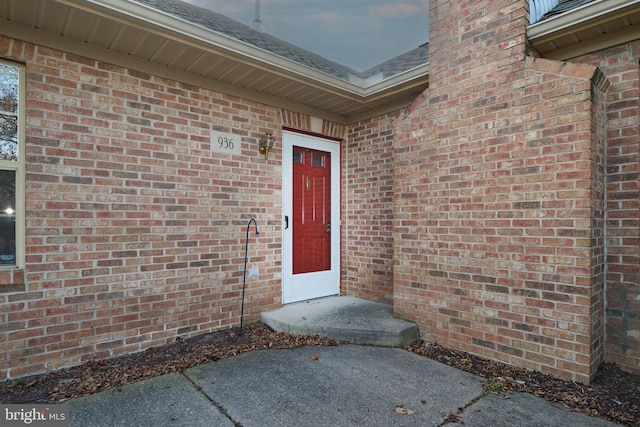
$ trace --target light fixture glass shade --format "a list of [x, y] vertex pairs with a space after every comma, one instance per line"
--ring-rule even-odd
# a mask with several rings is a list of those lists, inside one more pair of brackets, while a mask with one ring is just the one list
[[259, 142], [259, 151], [263, 156], [264, 154], [265, 160], [268, 158], [269, 149], [270, 151], [273, 147], [275, 142], [275, 139], [270, 132], [266, 132], [261, 138]]

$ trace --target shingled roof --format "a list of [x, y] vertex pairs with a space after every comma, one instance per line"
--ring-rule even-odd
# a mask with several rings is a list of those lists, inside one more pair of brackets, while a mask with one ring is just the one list
[[597, 0], [560, 0], [556, 6], [542, 16], [538, 21], [539, 22], [543, 21], [573, 10], [580, 7], [593, 2]]
[[429, 59], [429, 54], [428, 43], [426, 43], [412, 50], [402, 54], [358, 74], [363, 78], [368, 78], [374, 75], [382, 73], [385, 77], [397, 74], [414, 67], [427, 63]]
[[382, 74], [382, 79], [387, 78], [428, 62], [428, 49], [426, 44], [398, 56], [362, 72], [357, 71], [351, 68], [327, 59], [317, 54], [265, 33], [258, 31], [247, 25], [234, 20], [226, 16], [198, 6], [179, 0], [132, 0], [140, 4], [145, 5], [172, 16], [215, 32], [235, 39], [253, 46], [283, 57], [344, 80], [360, 79], [365, 80], [372, 76]]

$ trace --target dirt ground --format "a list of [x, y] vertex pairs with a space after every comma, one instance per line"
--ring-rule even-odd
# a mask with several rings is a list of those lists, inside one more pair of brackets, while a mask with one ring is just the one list
[[[333, 346], [342, 344], [337, 341], [318, 336], [302, 336], [274, 332], [261, 324], [254, 324], [245, 327], [241, 335], [238, 328], [206, 334], [136, 353], [109, 359], [92, 361], [76, 366], [36, 376], [0, 382], [0, 403], [55, 403], [168, 373], [181, 372], [191, 367], [250, 351], [262, 349], [291, 348], [308, 345], [321, 346]], [[482, 377], [486, 379], [485, 392], [502, 394], [507, 398], [507, 392], [527, 392], [584, 413], [629, 426], [640, 426], [640, 376], [625, 372], [611, 364], [602, 364], [594, 382], [588, 385], [560, 380], [550, 376], [488, 360], [467, 353], [451, 350], [435, 344], [419, 342], [405, 348], [406, 350]]]

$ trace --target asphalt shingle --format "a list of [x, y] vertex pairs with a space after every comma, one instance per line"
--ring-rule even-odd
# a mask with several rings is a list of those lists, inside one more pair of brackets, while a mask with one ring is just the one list
[[570, 11], [577, 8], [593, 2], [597, 0], [560, 0], [558, 4], [553, 8], [542, 16], [538, 21], [539, 22], [546, 20]]
[[232, 38], [317, 70], [344, 80], [349, 80], [353, 76], [364, 79], [380, 73], [386, 78], [428, 62], [428, 49], [426, 44], [398, 56], [368, 70], [361, 72], [327, 59], [319, 55], [262, 32], [256, 31], [251, 27], [234, 20], [224, 15], [178, 0], [134, 0], [136, 3], [147, 6], [182, 20], [202, 27], [209, 30]]

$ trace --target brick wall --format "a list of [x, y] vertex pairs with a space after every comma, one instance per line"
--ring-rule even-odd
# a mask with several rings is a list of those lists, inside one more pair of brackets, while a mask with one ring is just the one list
[[607, 246], [607, 305], [606, 358], [631, 371], [640, 372], [640, 69], [638, 61], [640, 57], [640, 39], [632, 42], [574, 59], [573, 61], [597, 65], [604, 73], [611, 84], [606, 96], [607, 126], [607, 162], [607, 222], [606, 226]]
[[493, 3], [433, 1], [430, 12], [430, 87], [397, 123], [395, 139], [395, 254], [395, 313], [419, 322], [423, 338], [473, 353], [566, 378], [589, 382], [602, 358], [604, 254], [603, 215], [603, 100], [608, 81], [592, 66], [525, 58], [526, 2], [497, 1]]
[[[391, 113], [348, 127], [83, 58], [0, 37], [0, 56], [27, 63], [27, 268], [0, 272], [0, 379], [34, 373], [91, 359], [111, 356], [238, 324], [246, 223], [255, 216], [261, 229], [260, 237], [250, 236], [251, 264], [261, 270], [259, 278], [247, 277], [246, 322], [257, 320], [260, 311], [280, 306], [281, 222], [280, 145], [266, 163], [254, 148], [260, 135], [269, 129], [280, 142], [282, 126], [347, 140], [342, 149], [343, 182], [342, 292], [394, 304], [398, 315], [419, 321], [423, 338], [503, 361], [587, 382], [603, 357], [605, 248], [604, 175], [606, 170], [607, 306], [606, 357], [629, 369], [640, 370], [638, 286], [640, 282], [638, 180], [640, 170], [638, 41], [565, 63], [524, 58], [525, 5], [503, 0], [477, 10], [477, 2], [431, 2], [431, 87], [402, 114]], [[210, 152], [211, 130], [238, 133], [242, 138], [242, 155], [231, 157]]]
[[343, 261], [343, 288], [346, 293], [357, 297], [391, 303], [393, 298], [393, 238], [392, 234], [393, 216], [393, 119], [399, 114], [395, 112], [358, 123], [348, 129], [346, 146], [343, 150], [344, 189], [343, 193], [344, 209], [343, 216], [346, 226], [343, 248], [346, 255]]
[[[283, 125], [310, 131], [311, 120], [304, 116], [108, 64], [4, 38], [0, 42], [0, 56], [25, 62], [27, 71], [26, 134], [26, 269], [0, 273], [0, 379], [31, 374], [85, 361], [135, 351], [185, 337], [239, 324], [246, 228], [249, 219], [255, 217], [260, 228], [260, 236], [250, 235], [250, 266], [259, 268], [259, 277], [247, 277], [245, 323], [258, 320], [260, 311], [281, 306], [281, 146], [278, 142], [267, 162], [256, 150], [258, 138], [268, 130], [280, 141]], [[212, 130], [237, 134], [242, 155], [233, 156], [211, 152]], [[324, 122], [321, 130], [332, 136], [344, 136], [345, 126]]]

